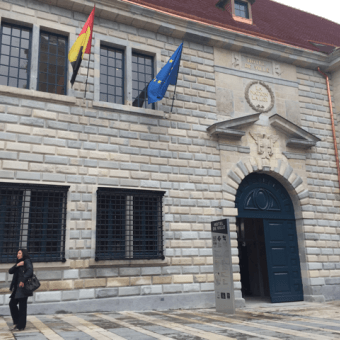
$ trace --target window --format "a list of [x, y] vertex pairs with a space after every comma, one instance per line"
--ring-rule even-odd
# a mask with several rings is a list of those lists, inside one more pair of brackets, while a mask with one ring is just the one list
[[235, 15], [244, 18], [249, 19], [248, 3], [241, 1], [235, 1], [234, 5], [235, 7]]
[[117, 189], [99, 188], [97, 192], [97, 215], [96, 238], [96, 260], [131, 259], [142, 259], [163, 258], [162, 225], [162, 199], [164, 192], [147, 191], [139, 190], [140, 191]]
[[41, 32], [40, 37], [39, 62], [38, 79], [38, 89], [39, 91], [64, 95], [66, 94], [67, 84], [67, 60], [68, 46], [66, 37], [46, 32]]
[[28, 28], [5, 23], [1, 24], [0, 65], [0, 85], [11, 86], [24, 89], [29, 89], [30, 60], [31, 48], [31, 30]]
[[100, 100], [102, 101], [120, 104], [124, 104], [124, 51], [117, 49], [111, 47], [101, 46], [100, 53]]
[[19, 247], [27, 248], [31, 258], [37, 262], [64, 261], [65, 251], [66, 209], [66, 200], [68, 187], [34, 185], [0, 183], [0, 262], [14, 262], [16, 258], [16, 253]]
[[153, 57], [137, 53], [133, 53], [132, 58], [132, 77], [133, 85], [132, 83], [133, 99], [133, 106], [146, 108], [150, 109], [154, 109], [156, 105], [147, 103], [147, 86], [150, 81], [154, 78]]

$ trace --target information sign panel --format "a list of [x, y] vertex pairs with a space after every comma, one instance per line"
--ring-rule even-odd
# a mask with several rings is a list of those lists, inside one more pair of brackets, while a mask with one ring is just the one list
[[222, 313], [235, 314], [235, 308], [232, 264], [231, 247], [230, 239], [229, 220], [227, 219], [211, 222], [212, 241], [213, 249], [213, 259], [215, 290], [216, 311]]

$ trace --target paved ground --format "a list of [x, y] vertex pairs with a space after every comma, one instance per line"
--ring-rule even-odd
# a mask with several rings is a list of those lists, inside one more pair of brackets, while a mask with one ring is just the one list
[[310, 303], [268, 304], [264, 303], [260, 304], [251, 303], [247, 308], [237, 310], [236, 314], [232, 316], [216, 313], [213, 309], [195, 310], [181, 310], [161, 312], [86, 313], [82, 314], [62, 314], [42, 316], [29, 316], [26, 331], [10, 333], [9, 329], [12, 325], [10, 317], [0, 317], [0, 340], [24, 340], [77, 340], [104, 340], [108, 339], [121, 340], [143, 340], [162, 339], [193, 340], [206, 339], [210, 340], [247, 339], [291, 339], [298, 340], [306, 339], [321, 340], [340, 339], [340, 301], [323, 304]]

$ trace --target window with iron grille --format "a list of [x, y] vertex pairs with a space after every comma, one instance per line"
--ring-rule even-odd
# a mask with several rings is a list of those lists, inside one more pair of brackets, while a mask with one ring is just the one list
[[105, 46], [101, 46], [100, 53], [100, 100], [102, 101], [120, 104], [124, 104], [124, 51], [116, 48]]
[[235, 15], [241, 17], [248, 19], [249, 19], [248, 3], [241, 1], [235, 1]]
[[38, 79], [38, 89], [39, 91], [64, 95], [66, 94], [67, 84], [67, 60], [68, 46], [67, 37], [47, 32], [41, 32], [40, 37], [39, 62]]
[[65, 241], [66, 219], [67, 192], [70, 187], [17, 184], [0, 183], [0, 263], [13, 262], [16, 260], [16, 253], [19, 248], [26, 248], [34, 261], [39, 262], [65, 261]]
[[147, 99], [147, 86], [152, 79], [154, 78], [153, 57], [133, 52], [132, 57], [132, 78], [133, 84], [132, 82], [133, 100], [133, 106], [145, 108], [152, 109], [156, 108], [154, 104], [148, 104]]
[[31, 29], [11, 24], [3, 23], [1, 25], [0, 65], [0, 85], [10, 86], [19, 88], [28, 89], [29, 87], [30, 64], [31, 48]]
[[97, 214], [96, 237], [96, 260], [133, 259], [148, 259], [163, 258], [162, 214], [162, 199], [164, 192], [137, 190], [130, 190], [103, 188], [97, 189]]

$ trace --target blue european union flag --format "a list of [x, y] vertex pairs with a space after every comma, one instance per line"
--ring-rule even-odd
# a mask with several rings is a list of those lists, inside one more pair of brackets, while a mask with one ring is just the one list
[[176, 85], [178, 72], [179, 67], [180, 63], [183, 46], [183, 42], [177, 49], [167, 63], [150, 83], [147, 90], [148, 98], [148, 104], [154, 103], [162, 99], [167, 91], [169, 84]]

